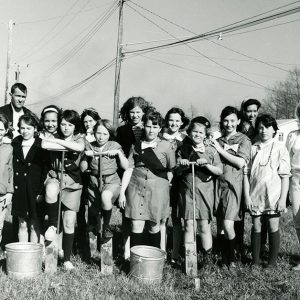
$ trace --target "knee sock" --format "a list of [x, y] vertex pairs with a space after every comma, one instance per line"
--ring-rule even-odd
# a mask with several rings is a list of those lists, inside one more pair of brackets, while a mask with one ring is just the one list
[[151, 246], [155, 247], [160, 248], [161, 234], [159, 230], [157, 233], [150, 233], [149, 231], [149, 242], [150, 246]]
[[64, 252], [64, 261], [70, 261], [70, 258], [72, 250], [74, 238], [74, 233], [69, 234], [67, 233], [63, 233], [63, 245], [62, 245]]
[[137, 245], [142, 245], [143, 243], [143, 233], [135, 233], [131, 232], [130, 239], [130, 247], [139, 246]]
[[234, 223], [234, 227], [236, 235], [235, 239], [236, 241], [236, 246], [239, 248], [236, 250], [241, 251], [243, 250], [244, 242], [244, 219], [240, 220], [242, 221], [235, 221]]
[[235, 238], [234, 238], [230, 240], [227, 240], [228, 250], [227, 248], [228, 257], [228, 261], [229, 263], [234, 262], [235, 262]]
[[251, 235], [252, 254], [254, 264], [259, 264], [260, 262], [260, 257], [261, 239], [261, 233], [259, 232], [255, 232], [253, 231]]
[[112, 213], [112, 209], [108, 210], [104, 210], [102, 209], [103, 225], [105, 226], [109, 226]]
[[261, 232], [261, 250], [263, 251], [265, 250], [265, 246], [267, 241], [268, 232], [267, 227], [267, 222], [263, 219], [262, 223]]
[[215, 245], [214, 249], [216, 253], [220, 253], [222, 250], [222, 244], [224, 244], [224, 234], [217, 234]]
[[280, 239], [280, 235], [279, 231], [277, 231], [275, 232], [269, 233], [269, 245], [270, 249], [269, 260], [268, 264], [271, 265], [275, 265], [276, 263], [279, 251]]
[[52, 226], [57, 227], [58, 215], [58, 201], [57, 201], [53, 203], [46, 203], [47, 206], [46, 206], [48, 217], [48, 221], [49, 227]]

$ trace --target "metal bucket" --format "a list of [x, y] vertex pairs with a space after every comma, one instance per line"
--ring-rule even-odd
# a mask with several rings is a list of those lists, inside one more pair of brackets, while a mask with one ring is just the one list
[[130, 249], [130, 277], [131, 277], [140, 281], [147, 284], [159, 284], [162, 280], [164, 264], [166, 252], [158, 248], [149, 246], [143, 246], [135, 246]]
[[15, 243], [10, 243], [5, 246], [6, 254], [6, 267], [8, 275], [20, 279], [27, 278], [31, 278], [39, 275], [42, 271], [42, 262], [43, 246], [40, 244], [28, 242], [17, 242]]

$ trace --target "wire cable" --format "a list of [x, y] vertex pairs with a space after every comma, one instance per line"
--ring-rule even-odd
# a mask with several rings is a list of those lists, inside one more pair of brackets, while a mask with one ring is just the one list
[[[248, 58], [250, 58], [256, 61], [274, 68], [278, 69], [282, 71], [288, 72], [288, 70], [282, 68], [271, 64], [262, 60], [243, 53], [232, 48], [218, 43], [212, 40], [207, 39], [204, 39], [218, 46]], [[196, 33], [187, 28], [167, 19], [167, 18], [162, 17], [159, 15], [153, 12], [148, 9], [144, 8], [140, 5], [139, 5], [132, 1], [132, 3], [148, 12], [165, 21], [188, 32], [193, 34], [197, 34]], [[291, 4], [299, 3], [299, 1], [297, 1], [271, 10], [267, 12], [259, 14], [259, 16], [282, 8], [288, 6], [293, 5]], [[250, 18], [246, 19], [247, 20]]]
[[40, 100], [40, 101], [35, 102], [27, 105], [28, 106], [33, 106], [42, 103], [46, 102], [53, 101], [61, 100], [61, 97], [72, 93], [81, 88], [94, 79], [111, 67], [115, 64], [115, 58], [111, 60], [105, 65], [95, 72], [79, 82], [67, 88], [60, 91], [53, 95]]
[[[47, 58], [55, 54], [71, 44], [72, 42], [76, 40], [85, 32], [86, 32], [90, 27], [92, 31], [92, 27], [93, 29], [97, 25], [99, 21], [99, 17], [96, 18], [97, 21], [93, 20], [93, 22], [92, 22], [82, 30], [76, 34], [76, 35], [73, 39], [69, 40], [64, 44], [60, 47], [49, 54], [40, 58], [34, 60], [29, 62], [30, 65], [41, 62], [44, 62], [46, 58]], [[109, 9], [104, 13], [105, 14]], [[100, 16], [103, 17], [104, 15]], [[87, 35], [89, 34], [88, 32]]]
[[254, 88], [267, 88], [265, 87], [260, 87], [252, 85], [245, 83], [239, 81], [233, 80], [219, 76], [210, 74], [193, 69], [182, 66], [159, 59], [140, 54], [139, 56], [146, 58], [150, 60], [162, 63], [176, 68], [188, 71], [202, 75], [218, 79], [225, 81], [234, 83]]
[[64, 14], [56, 24], [52, 27], [51, 27], [49, 31], [42, 36], [40, 40], [23, 55], [18, 58], [17, 59], [17, 60], [21, 60], [27, 58], [36, 53], [42, 48], [44, 47], [44, 45], [48, 43], [47, 40], [47, 39], [51, 34], [51, 33], [55, 31], [55, 30], [62, 22], [68, 14], [77, 4], [80, 0], [76, 0], [66, 11]]
[[160, 45], [146, 48], [128, 51], [125, 51], [124, 54], [135, 53], [139, 53], [141, 52], [146, 53], [151, 51], [155, 51], [159, 49], [162, 49], [177, 46], [186, 43], [190, 43], [194, 42], [213, 36], [217, 36], [221, 33], [224, 33], [231, 32], [254, 26], [263, 23], [267, 22], [271, 20], [280, 18], [293, 14], [297, 13], [300, 11], [300, 7], [298, 7], [293, 9], [285, 11], [275, 14], [256, 20], [247, 22], [243, 24], [239, 25], [234, 25], [230, 27], [226, 26], [222, 30], [218, 30], [212, 31], [208, 33], [201, 34], [185, 39], [170, 43]]
[[[41, 23], [51, 21], [57, 19], [59, 19], [63, 17], [62, 15], [58, 15], [60, 16], [55, 16], [47, 18], [42, 19], [38, 19], [34, 20], [16, 22], [16, 25], [31, 24]], [[94, 6], [91, 8], [83, 10], [79, 13], [85, 13], [90, 12], [96, 10], [94, 9], [102, 8], [112, 3], [110, 2], [107, 3], [100, 6]], [[78, 13], [70, 13], [65, 16], [69, 16], [77, 14]]]
[[[244, 79], [261, 87], [266, 88], [266, 87], [259, 83], [243, 75], [242, 75], [228, 67], [212, 59], [206, 55], [201, 52], [190, 45], [189, 44], [185, 44], [185, 46], [186, 46], [200, 55], [210, 61], [224, 69], [237, 76]], [[134, 10], [136, 12], [144, 18], [163, 31], [169, 35], [173, 37], [176, 37], [170, 33], [166, 30], [145, 16], [134, 8], [127, 4], [127, 6]]]
[[50, 76], [60, 69], [63, 66], [75, 55], [82, 49], [99, 30], [113, 14], [116, 10], [118, 6], [117, 2], [114, 2], [114, 3], [108, 10], [97, 22], [93, 27], [82, 39], [57, 62], [51, 67], [48, 70], [46, 76]]

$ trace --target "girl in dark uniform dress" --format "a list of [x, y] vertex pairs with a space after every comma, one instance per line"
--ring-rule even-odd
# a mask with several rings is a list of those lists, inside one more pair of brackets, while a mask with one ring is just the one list
[[[165, 117], [166, 126], [166, 130], [163, 134], [162, 138], [169, 141], [173, 146], [174, 150], [176, 151], [178, 147], [182, 145], [182, 143], [186, 136], [187, 135], [181, 131], [188, 125], [189, 121], [182, 109], [176, 107], [172, 107], [167, 113]], [[173, 228], [172, 233], [173, 237], [172, 258], [172, 264], [176, 264], [180, 260], [179, 254], [180, 244], [181, 240], [182, 230], [181, 218], [179, 217], [178, 206], [178, 179], [176, 176], [172, 178], [170, 193], [170, 197], [171, 215]], [[166, 236], [166, 221], [165, 219], [161, 221], [161, 249], [165, 250], [166, 244], [165, 238]]]
[[192, 120], [187, 132], [189, 136], [178, 149], [177, 153], [179, 166], [177, 169], [180, 175], [178, 182], [179, 184], [179, 201], [180, 215], [185, 221], [185, 232], [184, 237], [185, 243], [193, 242], [194, 238], [193, 211], [193, 186], [192, 169], [188, 162], [196, 162], [195, 167], [195, 217], [199, 226], [201, 244], [204, 257], [204, 261], [209, 262], [211, 256], [212, 244], [211, 223], [213, 216], [214, 194], [214, 183], [213, 179], [214, 175], [221, 175], [223, 172], [222, 164], [218, 152], [205, 141], [209, 136], [208, 128], [210, 127], [209, 121], [203, 117], [197, 117]]
[[[92, 223], [88, 216], [88, 211], [87, 188], [90, 177], [90, 171], [88, 168], [85, 172], [81, 172], [82, 182], [83, 186], [81, 198], [80, 208], [77, 214], [77, 227], [75, 233], [75, 240], [74, 244], [77, 246], [77, 250], [85, 257], [89, 258], [89, 247], [88, 232], [93, 229], [96, 225], [96, 219], [93, 223], [95, 225], [90, 228], [86, 225]], [[95, 109], [90, 107], [83, 110], [80, 117], [81, 121], [82, 127], [85, 133], [85, 142], [86, 146], [95, 141], [95, 138], [93, 129], [97, 122], [101, 119], [99, 114]]]
[[[243, 134], [237, 131], [237, 127], [240, 122], [240, 116], [239, 112], [235, 107], [227, 106], [221, 112], [220, 128], [222, 132], [222, 136], [217, 140], [212, 140], [211, 145], [218, 151], [224, 166], [223, 171], [224, 172], [217, 181], [215, 208], [215, 213], [217, 218], [218, 232], [218, 243], [222, 249], [224, 261], [230, 265], [234, 265], [235, 259], [235, 237], [234, 222], [241, 219], [240, 213], [243, 179], [243, 169], [248, 162], [250, 157], [251, 143], [250, 139]], [[222, 232], [226, 233], [224, 241]]]
[[[112, 231], [110, 226], [110, 222], [113, 204], [119, 195], [121, 186], [121, 182], [117, 171], [119, 166], [125, 171], [128, 167], [128, 161], [124, 154], [120, 145], [114, 141], [115, 131], [110, 120], [102, 119], [97, 122], [94, 128], [95, 141], [86, 145], [85, 154], [80, 165], [83, 172], [89, 168], [91, 172], [87, 190], [87, 196], [89, 203], [89, 214], [96, 216], [101, 212], [103, 219], [103, 227], [102, 238], [107, 239], [112, 238]], [[102, 153], [102, 159], [100, 162], [98, 154]], [[101, 179], [100, 176], [100, 168], [101, 170]]]
[[[139, 141], [142, 135], [143, 131], [143, 125], [142, 118], [144, 114], [150, 107], [150, 103], [141, 97], [131, 97], [125, 102], [120, 110], [120, 116], [122, 120], [125, 124], [117, 128], [117, 134], [116, 141], [121, 145], [125, 155], [128, 158], [130, 150], [133, 144]], [[122, 230], [124, 242], [124, 256], [125, 260], [130, 258], [130, 243], [129, 239], [130, 231], [130, 221], [125, 216], [123, 210], [122, 219]], [[122, 172], [119, 171], [120, 178], [122, 176]]]
[[41, 226], [44, 215], [44, 204], [43, 191], [44, 183], [49, 166], [48, 152], [41, 148], [41, 139], [34, 136], [37, 135], [38, 121], [33, 115], [26, 114], [20, 117], [18, 125], [20, 134], [12, 141], [13, 151], [14, 186], [14, 193], [12, 201], [12, 215], [19, 218], [19, 225], [18, 236], [19, 242], [40, 242]]
[[57, 151], [51, 151], [51, 169], [48, 174], [45, 184], [46, 194], [47, 213], [49, 218], [49, 226], [45, 234], [45, 239], [51, 241], [55, 238], [57, 228], [58, 206], [58, 198], [60, 186], [60, 179], [63, 183], [61, 198], [63, 214], [63, 239], [64, 261], [64, 268], [69, 271], [75, 267], [71, 264], [70, 259], [74, 238], [74, 232], [76, 221], [76, 215], [79, 210], [82, 187], [82, 183], [79, 165], [81, 157], [80, 155], [85, 146], [84, 137], [80, 134], [81, 126], [81, 122], [80, 117], [76, 111], [72, 110], [65, 110], [62, 114], [59, 123], [59, 132], [62, 139], [54, 138], [45, 138], [43, 141], [43, 148], [50, 150], [69, 150], [65, 153], [63, 180], [59, 171], [61, 170], [61, 152]]
[[175, 152], [171, 144], [167, 141], [159, 139], [158, 135], [162, 127], [162, 119], [161, 114], [153, 110], [143, 116], [144, 128], [144, 138], [133, 146], [130, 152], [129, 161], [129, 168], [124, 172], [119, 200], [121, 205], [125, 207], [125, 213], [126, 217], [131, 219], [132, 223], [131, 241], [131, 247], [137, 245], [143, 244], [144, 240], [143, 230], [146, 221], [149, 221], [149, 237], [148, 241], [151, 246], [160, 247], [160, 221], [169, 216], [169, 188], [168, 173], [175, 167]]

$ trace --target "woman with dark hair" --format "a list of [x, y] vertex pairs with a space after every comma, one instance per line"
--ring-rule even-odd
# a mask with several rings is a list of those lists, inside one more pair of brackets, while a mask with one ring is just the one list
[[48, 153], [41, 148], [41, 139], [37, 136], [38, 120], [32, 114], [24, 114], [19, 119], [18, 125], [20, 135], [15, 138], [12, 142], [13, 150], [14, 189], [14, 193], [12, 201], [12, 215], [19, 218], [19, 223], [18, 238], [20, 242], [26, 242], [30, 241], [36, 243], [40, 242], [41, 228], [41, 222], [43, 222], [44, 212], [43, 191], [44, 183], [49, 166]]
[[142, 120], [144, 124], [144, 136], [141, 141], [132, 146], [129, 157], [129, 168], [124, 172], [119, 200], [121, 207], [125, 207], [125, 213], [126, 217], [131, 219], [132, 223], [132, 229], [130, 241], [131, 246], [140, 245], [144, 243], [145, 239], [143, 232], [146, 220], [149, 224], [149, 236], [148, 243], [152, 246], [160, 248], [160, 221], [169, 216], [169, 187], [168, 174], [175, 166], [175, 152], [172, 146], [168, 141], [162, 140], [158, 137], [162, 127], [163, 118], [158, 111], [150, 110], [144, 115]]
[[[91, 173], [87, 189], [87, 196], [89, 204], [89, 217], [95, 217], [96, 220], [100, 212], [103, 218], [103, 230], [102, 235], [103, 241], [112, 237], [112, 231], [110, 225], [113, 204], [120, 194], [121, 182], [117, 171], [119, 167], [125, 171], [128, 167], [128, 161], [124, 154], [120, 145], [114, 141], [115, 135], [115, 131], [112, 124], [109, 120], [104, 119], [98, 120], [94, 128], [95, 141], [86, 145], [85, 154], [80, 164], [82, 173], [88, 169], [89, 169]], [[99, 155], [102, 155], [102, 159], [99, 161]], [[101, 171], [101, 178], [100, 175], [100, 169]]]
[[62, 110], [56, 106], [54, 105], [48, 105], [42, 110], [41, 115], [40, 121], [42, 130], [39, 133], [39, 137], [42, 139], [46, 137], [58, 137], [58, 132], [57, 134], [58, 126], [58, 122], [61, 116]]
[[[217, 179], [217, 198], [215, 204], [215, 212], [217, 220], [217, 234], [218, 232], [217, 242], [222, 251], [223, 261], [229, 265], [234, 265], [235, 259], [235, 235], [234, 222], [241, 219], [240, 213], [242, 196], [243, 170], [244, 166], [248, 163], [250, 155], [251, 143], [248, 137], [237, 131], [237, 127], [240, 123], [240, 113], [235, 107], [227, 106], [222, 110], [220, 118], [220, 128], [223, 135], [217, 140], [211, 140], [211, 145], [216, 149], [220, 156], [223, 164], [223, 174]], [[223, 232], [225, 233], [225, 239], [224, 237]]]
[[[177, 107], [172, 107], [167, 113], [165, 117], [165, 131], [162, 136], [162, 138], [169, 141], [173, 146], [175, 151], [180, 146], [181, 146], [186, 136], [182, 131], [189, 123], [189, 119], [185, 115], [184, 111]], [[179, 215], [178, 208], [178, 178], [173, 177], [172, 181], [172, 185], [170, 191], [170, 198], [171, 213], [173, 229], [172, 233], [173, 237], [172, 258], [172, 264], [175, 264], [180, 261], [179, 253], [182, 231], [181, 219]], [[166, 251], [166, 224], [167, 220], [164, 218], [161, 222], [161, 249]]]
[[82, 126], [84, 129], [86, 135], [85, 136], [86, 140], [89, 142], [95, 141], [94, 133], [93, 131], [94, 127], [99, 120], [101, 119], [97, 111], [93, 108], [87, 108], [82, 112], [81, 117]]
[[[150, 103], [143, 98], [139, 96], [135, 97], [132, 97], [125, 101], [123, 105], [120, 110], [120, 116], [122, 120], [125, 124], [117, 128], [117, 132], [116, 141], [121, 145], [125, 155], [128, 158], [130, 150], [132, 145], [140, 141], [143, 131], [143, 125], [142, 118], [145, 112], [151, 107]], [[124, 242], [124, 256], [125, 260], [129, 259], [130, 255], [130, 244], [129, 240], [130, 230], [130, 221], [125, 217], [123, 211], [122, 220], [122, 230]], [[120, 178], [122, 175], [120, 171]]]
[[[79, 165], [80, 161], [80, 154], [84, 149], [85, 145], [84, 138], [81, 134], [81, 122], [79, 114], [73, 110], [65, 110], [62, 114], [59, 123], [58, 131], [61, 138], [45, 138], [42, 143], [43, 148], [51, 150], [51, 169], [45, 182], [45, 187], [46, 193], [45, 197], [48, 217], [48, 222], [49, 226], [45, 234], [45, 239], [49, 241], [53, 241], [55, 237], [57, 229], [58, 207], [58, 198], [60, 187], [60, 181], [63, 180], [63, 187], [61, 197], [63, 216], [63, 243], [62, 247], [64, 251], [64, 267], [67, 271], [73, 269], [74, 267], [70, 260], [70, 257], [74, 239], [74, 232], [76, 221], [76, 215], [79, 210], [81, 193], [82, 193], [82, 182]], [[64, 170], [63, 178], [61, 178], [61, 152], [54, 150], [67, 150], [63, 166]]]
[[276, 265], [280, 242], [279, 225], [280, 214], [286, 209], [286, 200], [289, 184], [290, 168], [290, 164], [288, 152], [284, 144], [278, 142], [274, 138], [278, 129], [276, 120], [270, 114], [265, 114], [258, 117], [255, 126], [255, 132], [260, 139], [252, 146], [249, 164], [247, 169], [245, 169], [244, 183], [245, 201], [246, 206], [252, 217], [253, 227], [251, 239], [253, 263], [259, 265], [260, 263], [261, 241], [261, 233], [262, 219], [266, 219], [264, 223], [268, 225], [269, 245], [269, 257], [268, 266], [272, 266]]

